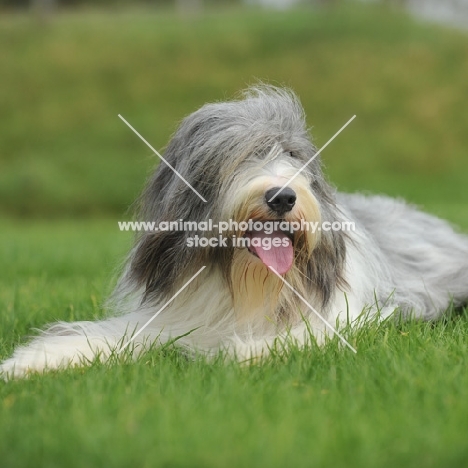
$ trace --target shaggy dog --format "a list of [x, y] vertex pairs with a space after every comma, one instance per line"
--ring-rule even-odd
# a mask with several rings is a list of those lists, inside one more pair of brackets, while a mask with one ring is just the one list
[[[250, 88], [241, 100], [205, 105], [183, 121], [170, 142], [164, 156], [141, 197], [139, 219], [158, 223], [172, 221], [214, 222], [213, 230], [156, 230], [139, 234], [111, 300], [112, 317], [96, 322], [55, 323], [27, 345], [19, 347], [0, 367], [4, 375], [22, 376], [27, 373], [87, 362], [97, 355], [104, 359], [131, 340], [134, 351], [142, 350], [145, 343], [164, 343], [177, 338], [179, 345], [189, 351], [213, 355], [223, 351], [242, 361], [267, 355], [277, 339], [291, 339], [299, 345], [305, 345], [314, 337], [320, 342], [328, 332], [327, 324], [354, 323], [361, 315], [386, 317], [396, 311], [401, 315], [430, 319], [438, 318], [451, 304], [460, 305], [468, 299], [468, 238], [453, 231], [447, 223], [396, 200], [380, 196], [337, 194], [324, 177], [319, 159], [309, 137], [302, 107], [291, 91], [271, 87]], [[354, 224], [355, 231], [325, 229], [288, 231], [279, 226], [281, 222], [298, 222], [302, 220], [322, 226]], [[193, 246], [195, 235], [218, 238], [223, 233], [226, 245]], [[254, 230], [248, 220], [273, 225], [270, 229]], [[239, 223], [222, 233], [218, 226], [222, 221]], [[234, 243], [240, 239], [248, 240], [244, 247]]]

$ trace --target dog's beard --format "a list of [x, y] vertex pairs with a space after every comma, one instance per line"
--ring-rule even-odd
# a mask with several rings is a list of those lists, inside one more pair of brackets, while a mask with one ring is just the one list
[[[256, 316], [268, 319], [276, 323], [283, 322], [290, 324], [301, 318], [303, 306], [296, 293], [284, 284], [275, 272], [279, 274], [302, 296], [311, 296], [306, 286], [311, 283], [307, 276], [307, 264], [313, 251], [320, 241], [320, 231], [304, 230], [289, 233], [279, 230], [267, 231], [238, 231], [230, 233], [230, 237], [244, 238], [258, 247], [247, 247], [236, 248], [232, 258], [230, 278], [234, 307], [239, 320], [250, 320]], [[260, 183], [250, 188], [248, 194], [244, 193], [231, 218], [238, 223], [251, 221], [272, 222], [276, 221], [320, 223], [321, 219], [319, 204], [306, 184], [295, 184], [294, 189], [298, 199], [296, 206], [282, 217], [275, 217], [266, 205], [264, 200], [265, 186]], [[265, 249], [258, 245], [269, 238], [270, 249]], [[276, 238], [279, 245], [275, 247], [272, 240]]]

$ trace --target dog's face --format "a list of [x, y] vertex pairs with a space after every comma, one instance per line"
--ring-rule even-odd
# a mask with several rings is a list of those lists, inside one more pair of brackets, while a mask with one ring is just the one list
[[304, 221], [320, 223], [321, 215], [319, 204], [312, 190], [313, 177], [307, 169], [299, 174], [299, 171], [307, 162], [306, 158], [287, 150], [279, 142], [266, 149], [263, 155], [253, 155], [241, 163], [234, 172], [220, 177], [223, 198], [220, 220], [234, 220], [236, 229], [223, 233], [229, 240], [230, 245], [235, 245], [231, 263], [228, 270], [230, 274], [229, 278], [235, 306], [240, 314], [247, 317], [257, 309], [270, 310], [270, 315], [278, 305], [283, 284], [275, 274], [284, 275], [288, 282], [303, 285], [300, 276], [307, 275], [307, 266], [313, 251], [320, 239], [320, 231], [303, 230]]
[[[304, 163], [290, 151], [285, 151], [281, 144], [275, 144], [263, 158], [255, 157], [243, 162], [234, 173], [220, 178], [223, 188], [224, 197], [220, 219], [233, 219], [239, 224], [250, 220], [254, 221], [258, 229], [239, 229], [228, 234], [248, 237], [246, 251], [258, 259], [267, 267], [272, 267], [280, 274], [285, 274], [292, 268], [295, 258], [300, 256], [302, 261], [307, 261], [318, 241], [317, 233], [298, 229], [294, 230], [286, 228], [294, 222], [308, 221], [321, 222], [319, 204], [311, 189], [311, 179], [307, 173], [299, 173]], [[256, 265], [254, 260], [244, 255], [245, 263]], [[279, 240], [269, 249], [270, 242], [265, 241], [270, 238]], [[252, 242], [255, 238], [264, 242]], [[266, 245], [267, 249], [261, 248]]]
[[[160, 164], [141, 199], [140, 218], [146, 221], [206, 221], [210, 218], [216, 226], [221, 221], [262, 222], [267, 227], [258, 229], [239, 227], [222, 232], [161, 231], [141, 234], [131, 257], [126, 281], [145, 288], [147, 300], [171, 295], [202, 266], [208, 266], [207, 273], [222, 276], [233, 299], [233, 305], [242, 316], [258, 309], [274, 311], [293, 310], [295, 305], [285, 304], [294, 297], [286, 293], [276, 273], [281, 275], [301, 293], [315, 294], [318, 300], [326, 302], [340, 276], [345, 244], [332, 233], [309, 232], [301, 229], [291, 233], [281, 227], [280, 222], [318, 222], [336, 217], [333, 192], [323, 177], [318, 159], [305, 127], [303, 111], [298, 101], [291, 93], [273, 88], [252, 91], [245, 100], [207, 105], [185, 119], [172, 139], [165, 153], [165, 158], [193, 188], [189, 186], [164, 163]], [[229, 240], [226, 246], [190, 247], [188, 239], [196, 234], [206, 236], [222, 235]], [[242, 238], [247, 243], [239, 245], [232, 241]], [[194, 192], [192, 188], [204, 196], [206, 204]]]

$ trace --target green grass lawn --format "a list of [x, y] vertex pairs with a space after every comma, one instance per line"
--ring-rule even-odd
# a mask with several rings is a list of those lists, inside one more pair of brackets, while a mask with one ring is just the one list
[[[273, 13], [220, 12], [193, 19], [180, 19], [166, 12], [60, 15], [44, 27], [23, 16], [0, 17], [0, 212], [3, 217], [0, 232], [0, 359], [4, 358], [36, 328], [55, 320], [90, 320], [103, 316], [101, 305], [130, 246], [131, 236], [116, 229], [155, 162], [149, 151], [116, 117], [120, 112], [158, 149], [165, 145], [178, 120], [207, 101], [227, 98], [257, 79], [292, 86], [301, 97], [319, 147], [354, 113], [359, 117], [323, 153], [327, 174], [340, 189], [378, 192], [406, 198], [468, 230], [467, 151], [468, 42], [465, 34], [422, 24], [386, 10], [353, 6], [339, 9]], [[262, 365], [244, 366], [227, 362], [186, 361], [175, 349], [154, 350], [137, 361], [33, 376], [29, 380], [0, 382], [0, 467], [244, 467], [451, 467], [468, 466], [467, 422], [468, 418], [468, 319], [462, 311], [441, 322], [370, 325], [347, 336], [358, 351], [356, 355], [332, 341], [323, 348], [275, 356]]]
[[[153, 351], [133, 363], [127, 362], [109, 367], [97, 364], [86, 370], [76, 369], [0, 384], [0, 442], [1, 466], [7, 468], [36, 466], [59, 467], [143, 467], [166, 466], [234, 467], [243, 466], [282, 467], [463, 467], [467, 464], [466, 423], [468, 416], [468, 319], [461, 314], [435, 324], [417, 323], [374, 325], [353, 333], [348, 337], [358, 350], [357, 356], [333, 341], [323, 348], [291, 352], [288, 357], [276, 356], [262, 365], [244, 366], [233, 363], [188, 361], [173, 350]], [[115, 222], [93, 221], [8, 224], [0, 234], [1, 257], [5, 259], [0, 300], [0, 356], [6, 357], [31, 329], [60, 318], [66, 320], [93, 319], [102, 314], [99, 307], [111, 282], [112, 275], [130, 244], [129, 235], [118, 232]]]

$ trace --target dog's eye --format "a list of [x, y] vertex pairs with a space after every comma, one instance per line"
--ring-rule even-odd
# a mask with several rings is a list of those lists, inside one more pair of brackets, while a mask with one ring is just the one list
[[289, 151], [289, 156], [293, 158], [296, 158], [296, 155], [291, 151]]

